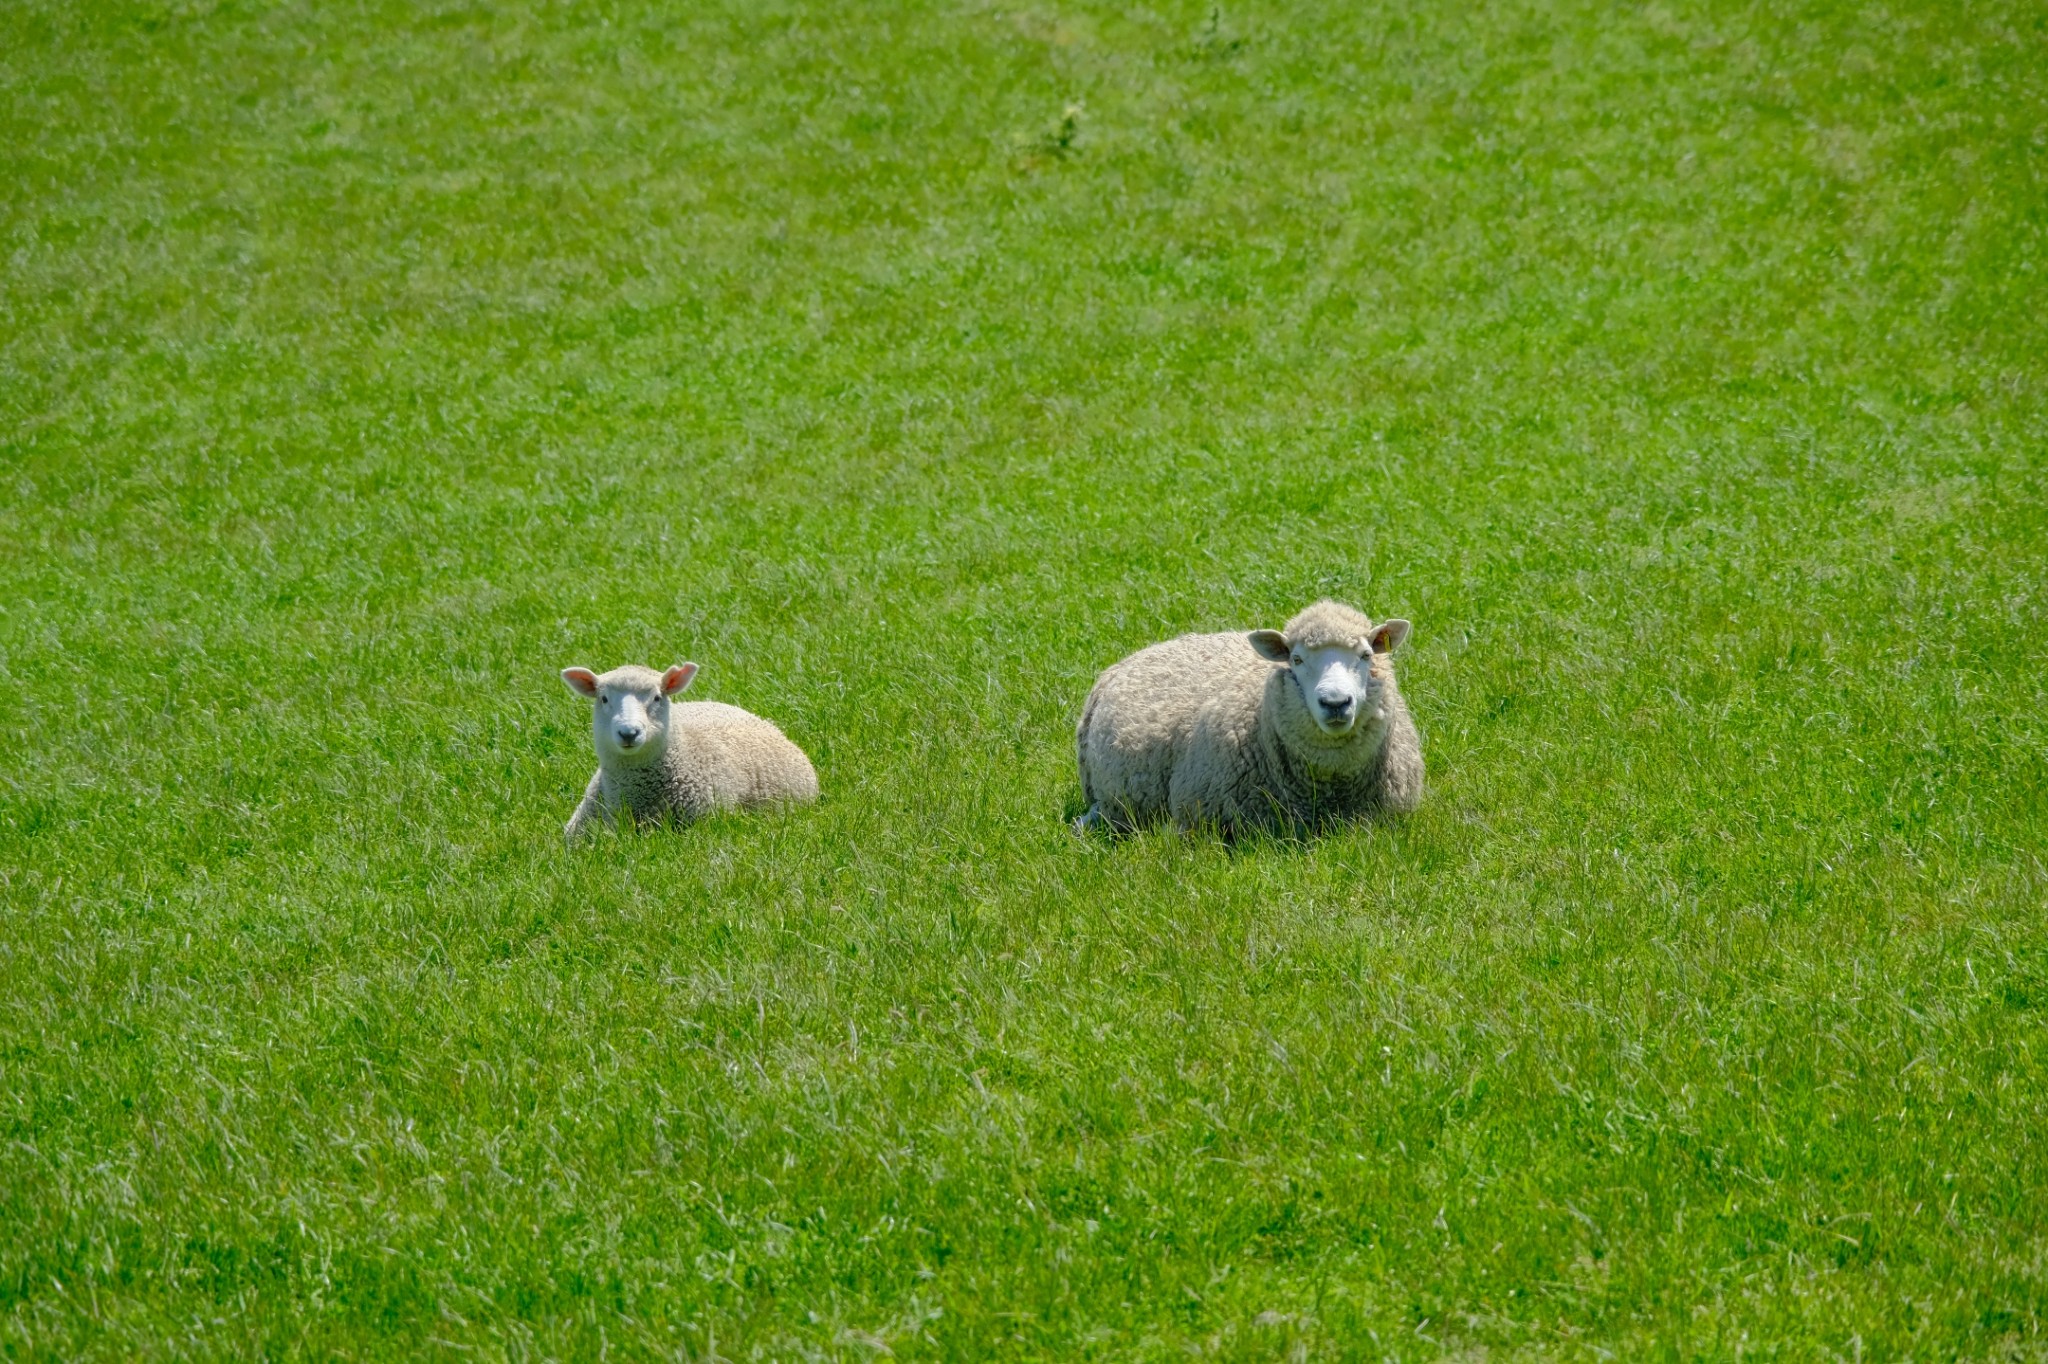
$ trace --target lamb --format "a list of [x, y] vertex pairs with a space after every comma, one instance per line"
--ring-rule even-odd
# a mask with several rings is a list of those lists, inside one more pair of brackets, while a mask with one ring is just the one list
[[1419, 736], [1398, 690], [1390, 655], [1409, 635], [1410, 622], [1393, 618], [1376, 626], [1352, 607], [1324, 599], [1300, 612], [1281, 630], [1186, 635], [1145, 648], [1103, 671], [1089, 693], [1077, 729], [1079, 769], [1088, 811], [1073, 823], [1079, 834], [1100, 827], [1116, 834], [1169, 818], [1178, 830], [1211, 827], [1227, 835], [1255, 828], [1299, 830], [1343, 819], [1414, 810], [1422, 797], [1424, 769]]
[[636, 825], [675, 817], [687, 823], [717, 809], [755, 807], [772, 803], [809, 804], [818, 799], [818, 780], [809, 759], [774, 724], [743, 709], [716, 702], [678, 703], [671, 700], [690, 685], [698, 670], [694, 663], [681, 663], [661, 672], [630, 664], [600, 675], [583, 666], [564, 669], [560, 676], [572, 691], [596, 702], [593, 729], [599, 765], [565, 830], [572, 847], [594, 817], [611, 823], [622, 806]]

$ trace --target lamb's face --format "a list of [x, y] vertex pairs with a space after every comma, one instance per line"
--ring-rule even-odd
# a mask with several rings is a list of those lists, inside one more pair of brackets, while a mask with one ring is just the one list
[[1319, 732], [1334, 740], [1385, 722], [1385, 692], [1392, 670], [1384, 657], [1407, 635], [1408, 622], [1394, 619], [1373, 630], [1366, 639], [1340, 642], [1291, 642], [1279, 631], [1261, 630], [1251, 634], [1253, 649], [1263, 657], [1286, 665], [1304, 710]]
[[561, 676], [572, 691], [596, 701], [592, 735], [601, 761], [632, 763], [651, 760], [665, 751], [672, 697], [687, 688], [696, 673], [695, 664], [679, 664], [663, 672], [635, 666], [620, 668], [599, 676], [584, 668], [567, 668]]

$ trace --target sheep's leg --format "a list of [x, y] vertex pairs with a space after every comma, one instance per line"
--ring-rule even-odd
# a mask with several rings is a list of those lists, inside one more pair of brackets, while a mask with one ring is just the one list
[[610, 823], [610, 813], [604, 808], [601, 797], [601, 771], [592, 777], [580, 802], [565, 829], [566, 842], [573, 847], [587, 825], [594, 817]]
[[1070, 826], [1077, 835], [1085, 836], [1097, 831], [1113, 839], [1131, 834], [1139, 827], [1140, 821], [1133, 817], [1129, 807], [1115, 804], [1107, 805], [1099, 800], [1092, 803], [1087, 812], [1072, 821]]

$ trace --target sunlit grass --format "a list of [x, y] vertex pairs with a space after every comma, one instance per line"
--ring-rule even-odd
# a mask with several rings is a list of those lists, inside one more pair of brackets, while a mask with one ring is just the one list
[[[2036, 1357], [2048, 1346], [2048, 829], [2046, 257], [2048, 17], [2014, 6], [1330, 6], [262, 5], [14, 6], [0, 27], [0, 1172], [0, 1349], [34, 1356], [944, 1357]], [[1097, 669], [1175, 631], [1274, 625], [1320, 594], [1416, 622], [1401, 678], [1426, 740], [1431, 795], [1415, 818], [1306, 842], [1076, 841], [1073, 718]], [[825, 789], [817, 809], [560, 846], [593, 758], [559, 667], [700, 662], [693, 693], [770, 715], [813, 755]]]

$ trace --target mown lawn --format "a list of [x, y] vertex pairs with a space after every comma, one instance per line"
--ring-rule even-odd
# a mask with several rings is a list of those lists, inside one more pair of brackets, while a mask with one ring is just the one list
[[[2022, 3], [1057, 3], [13, 3], [0, 18], [0, 1352], [23, 1357], [1656, 1358], [2043, 1359], [2048, 1336], [2048, 8]], [[1097, 669], [1175, 631], [1270, 626], [1325, 593], [1417, 625], [1402, 661], [1433, 784], [1416, 818], [1301, 843], [1074, 839], [1073, 719]], [[821, 807], [564, 850], [559, 834], [591, 768], [586, 714], [559, 667], [699, 661], [695, 691], [775, 717], [817, 760]]]

